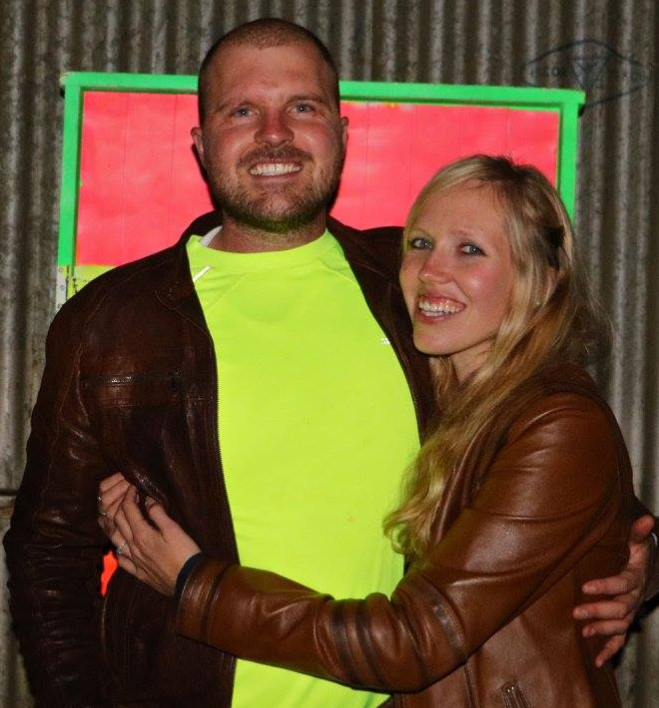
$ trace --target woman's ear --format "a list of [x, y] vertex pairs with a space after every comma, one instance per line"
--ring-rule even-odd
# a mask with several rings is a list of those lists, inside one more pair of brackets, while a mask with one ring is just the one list
[[549, 300], [554, 292], [557, 284], [558, 274], [558, 270], [555, 268], [550, 266], [546, 271], [544, 287], [541, 291], [534, 303], [536, 309], [539, 308]]
[[545, 286], [544, 301], [549, 300], [555, 290], [557, 284], [558, 276], [558, 270], [554, 267], [550, 266], [547, 270]]

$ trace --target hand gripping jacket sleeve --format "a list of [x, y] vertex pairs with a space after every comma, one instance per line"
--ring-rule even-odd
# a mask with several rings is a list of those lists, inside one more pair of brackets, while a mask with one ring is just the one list
[[[633, 498], [628, 461], [615, 423], [603, 404], [583, 395], [567, 392], [547, 395], [526, 406], [499, 443], [479, 447], [478, 458], [489, 460], [486, 469], [478, 469], [479, 461], [464, 461], [451, 480], [437, 515], [442, 537], [425, 559], [414, 565], [389, 598], [377, 593], [362, 600], [335, 600], [272, 573], [205, 560], [192, 571], [178, 605], [178, 629], [184, 635], [213, 645], [240, 658], [271, 664], [354, 685], [396, 692], [419, 692], [436, 683], [480, 653], [487, 656], [486, 644], [504, 636], [511, 667], [542, 645], [549, 656], [545, 672], [570, 671], [570, 666], [561, 666], [561, 643], [552, 651], [552, 634], [563, 639], [573, 625], [570, 614], [578, 595], [565, 593], [565, 587], [576, 588], [594, 572], [614, 573], [624, 565]], [[498, 685], [506, 679], [483, 658], [471, 693], [488, 697], [489, 684]], [[579, 645], [585, 663], [594, 662], [597, 644]], [[601, 705], [617, 705], [612, 693], [602, 696]], [[607, 693], [597, 678], [591, 690]], [[539, 622], [536, 608], [543, 607]]]

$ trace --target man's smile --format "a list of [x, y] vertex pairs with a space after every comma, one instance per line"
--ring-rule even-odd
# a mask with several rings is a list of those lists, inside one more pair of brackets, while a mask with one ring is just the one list
[[265, 163], [257, 163], [248, 169], [249, 174], [253, 176], [262, 176], [266, 177], [286, 175], [296, 173], [302, 171], [302, 164], [291, 162], [269, 162]]

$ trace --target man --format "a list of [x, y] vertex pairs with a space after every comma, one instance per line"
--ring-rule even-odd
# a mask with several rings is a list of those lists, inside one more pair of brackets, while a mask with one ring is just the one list
[[[98, 278], [62, 308], [49, 333], [46, 368], [28, 445], [28, 463], [6, 545], [15, 622], [38, 706], [250, 707], [275, 706], [367, 708], [381, 704], [383, 697], [288, 672], [244, 663], [173, 635], [171, 609], [161, 597], [119, 571], [101, 604], [97, 573], [105, 544], [96, 521], [96, 490], [101, 479], [120, 469], [142, 492], [160, 500], [206, 552], [224, 559], [269, 568], [344, 596], [391, 590], [403, 572], [403, 560], [392, 552], [381, 531], [381, 520], [396, 498], [402, 468], [411, 461], [434, 406], [426, 359], [413, 349], [397, 281], [398, 229], [358, 233], [326, 215], [338, 183], [345, 150], [347, 124], [339, 115], [337, 73], [328, 51], [306, 29], [278, 20], [262, 20], [239, 27], [213, 46], [201, 67], [199, 85], [200, 126], [192, 134], [221, 217], [221, 230], [213, 218], [197, 220], [176, 246]], [[607, 633], [625, 633], [639, 596], [646, 546], [639, 542], [627, 574], [604, 583], [619, 598], [595, 607], [600, 618], [617, 623]]]

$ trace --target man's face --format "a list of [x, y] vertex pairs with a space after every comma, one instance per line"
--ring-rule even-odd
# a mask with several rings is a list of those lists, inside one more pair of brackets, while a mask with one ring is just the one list
[[301, 43], [260, 49], [249, 46], [232, 46], [220, 50], [210, 67], [206, 98], [206, 113], [202, 127], [193, 129], [192, 134], [202, 162], [206, 170], [212, 192], [224, 216], [239, 224], [269, 232], [284, 232], [303, 226], [321, 215], [337, 188], [345, 151], [347, 120], [340, 117], [334, 98], [331, 73], [313, 45]]

